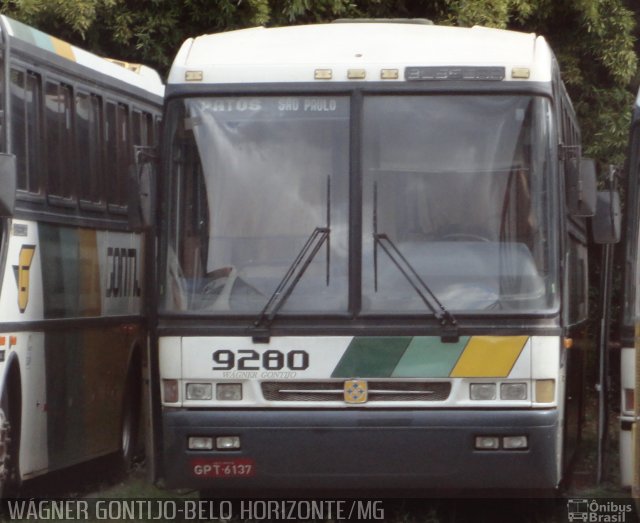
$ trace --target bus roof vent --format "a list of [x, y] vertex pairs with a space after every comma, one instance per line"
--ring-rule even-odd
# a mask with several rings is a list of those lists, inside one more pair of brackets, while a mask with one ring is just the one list
[[333, 23], [391, 23], [430, 25], [434, 25], [433, 21], [425, 18], [350, 18], [341, 18], [333, 21]]

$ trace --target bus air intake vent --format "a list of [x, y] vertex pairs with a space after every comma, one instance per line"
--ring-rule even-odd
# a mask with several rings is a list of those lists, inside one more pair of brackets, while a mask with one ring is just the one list
[[[404, 402], [444, 401], [448, 398], [451, 391], [451, 383], [447, 382], [388, 381], [368, 381], [368, 403], [393, 401]], [[297, 382], [293, 381], [266, 381], [261, 384], [264, 399], [268, 401], [293, 401], [312, 402], [343, 401], [344, 393], [344, 380], [336, 381]]]

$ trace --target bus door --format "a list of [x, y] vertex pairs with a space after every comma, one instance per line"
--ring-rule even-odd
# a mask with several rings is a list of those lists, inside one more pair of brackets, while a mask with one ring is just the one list
[[[16, 177], [16, 168], [15, 155], [0, 153], [0, 275], [4, 274], [3, 269], [7, 251], [6, 246], [9, 236], [9, 219], [13, 214], [15, 203]], [[2, 280], [0, 276], [0, 291], [2, 286]]]
[[16, 178], [16, 159], [15, 155], [4, 153], [0, 153], [0, 217], [12, 217], [15, 204]]

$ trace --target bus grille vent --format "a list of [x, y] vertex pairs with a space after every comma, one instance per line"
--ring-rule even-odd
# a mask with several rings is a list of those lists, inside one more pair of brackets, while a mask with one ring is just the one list
[[[388, 381], [367, 381], [368, 387], [368, 403], [373, 402], [400, 401], [404, 402], [421, 401], [443, 401], [447, 399], [451, 391], [451, 383], [447, 382]], [[319, 381], [315, 382], [277, 381], [266, 381], [261, 384], [264, 399], [270, 401], [303, 401], [310, 402], [343, 401], [344, 389], [344, 381]]]

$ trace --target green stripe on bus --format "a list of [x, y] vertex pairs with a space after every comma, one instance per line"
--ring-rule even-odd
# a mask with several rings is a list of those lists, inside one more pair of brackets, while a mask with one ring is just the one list
[[42, 223], [38, 225], [42, 271], [44, 307], [44, 318], [48, 319], [80, 316], [78, 313], [80, 292], [78, 278], [79, 280], [80, 249], [77, 229]]
[[462, 353], [470, 337], [461, 337], [457, 343], [443, 343], [439, 337], [431, 337], [420, 336], [413, 338], [392, 374], [392, 377], [419, 378], [445, 378], [449, 376], [451, 371]]
[[390, 377], [411, 341], [412, 337], [354, 337], [332, 374], [332, 378], [348, 378], [352, 377], [365, 378], [377, 377], [382, 378]]

